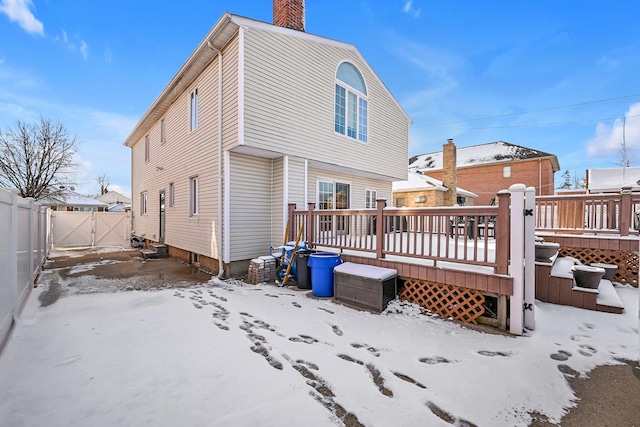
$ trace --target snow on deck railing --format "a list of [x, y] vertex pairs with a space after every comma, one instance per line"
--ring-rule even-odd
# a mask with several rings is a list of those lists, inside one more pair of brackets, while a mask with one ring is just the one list
[[579, 234], [611, 234], [623, 236], [637, 235], [640, 227], [640, 195], [631, 193], [631, 188], [623, 188], [620, 193], [614, 194], [561, 195], [551, 196], [540, 196], [536, 197], [535, 213], [536, 231]]
[[378, 258], [384, 258], [390, 255], [407, 258], [407, 262], [418, 258], [431, 260], [435, 263], [442, 261], [493, 267], [495, 273], [506, 274], [508, 265], [509, 213], [509, 195], [505, 194], [503, 205], [493, 206], [411, 208], [385, 208], [383, 199], [378, 200], [378, 209], [350, 209], [316, 210], [314, 202], [304, 211], [295, 210], [295, 204], [289, 204], [290, 238], [296, 237], [292, 234], [303, 226], [307, 244], [311, 247], [323, 247], [372, 253]]

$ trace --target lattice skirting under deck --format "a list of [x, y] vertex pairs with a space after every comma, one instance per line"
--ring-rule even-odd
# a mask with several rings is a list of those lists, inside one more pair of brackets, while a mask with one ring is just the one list
[[633, 252], [625, 252], [613, 250], [593, 249], [583, 248], [561, 247], [559, 251], [559, 256], [569, 256], [577, 259], [586, 265], [593, 263], [615, 264], [619, 267], [616, 273], [614, 281], [624, 284], [630, 284], [638, 288], [638, 255]]
[[404, 288], [400, 295], [400, 299], [417, 304], [435, 314], [437, 314], [445, 318], [451, 318], [465, 322], [477, 324], [476, 319], [483, 314], [485, 310], [483, 306], [485, 299], [484, 295], [480, 291], [451, 285], [446, 285], [410, 278], [405, 280]]

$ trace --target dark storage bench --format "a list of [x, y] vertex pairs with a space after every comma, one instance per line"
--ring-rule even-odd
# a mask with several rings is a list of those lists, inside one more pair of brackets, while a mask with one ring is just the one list
[[389, 302], [396, 298], [396, 286], [397, 270], [348, 262], [334, 267], [334, 298], [338, 301], [344, 302], [365, 309], [380, 312], [384, 310]]

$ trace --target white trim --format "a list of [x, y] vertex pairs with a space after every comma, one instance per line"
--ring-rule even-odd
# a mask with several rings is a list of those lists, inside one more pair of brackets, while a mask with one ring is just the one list
[[282, 228], [285, 230], [288, 219], [287, 217], [288, 215], [289, 186], [288, 184], [289, 180], [289, 156], [285, 155], [283, 158], [283, 207], [282, 205], [283, 213], [283, 219]]
[[244, 108], [245, 102], [245, 41], [244, 28], [240, 27], [239, 31], [238, 58], [238, 82], [237, 80], [238, 88], [238, 144], [241, 146], [245, 145], [245, 112]]
[[303, 189], [304, 196], [304, 205], [303, 209], [307, 210], [308, 206], [308, 173], [309, 163], [308, 159], [304, 159], [304, 191]]
[[224, 229], [223, 238], [224, 242], [223, 249], [224, 254], [223, 258], [225, 263], [229, 263], [230, 257], [230, 205], [229, 201], [230, 187], [230, 158], [229, 151], [225, 150], [223, 153], [224, 171]]

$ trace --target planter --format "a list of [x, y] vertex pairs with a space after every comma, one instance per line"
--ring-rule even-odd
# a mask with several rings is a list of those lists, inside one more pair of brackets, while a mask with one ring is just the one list
[[552, 257], [557, 254], [560, 246], [558, 243], [550, 242], [535, 242], [535, 260], [541, 262], [550, 262]]
[[598, 267], [580, 265], [576, 265], [571, 268], [575, 281], [577, 286], [580, 287], [592, 289], [597, 289], [599, 285], [601, 280], [605, 274], [605, 269]]
[[618, 266], [614, 264], [595, 263], [591, 263], [590, 266], [595, 267], [603, 268], [605, 271], [604, 279], [608, 280], [612, 282], [614, 281], [615, 275], [618, 269]]

